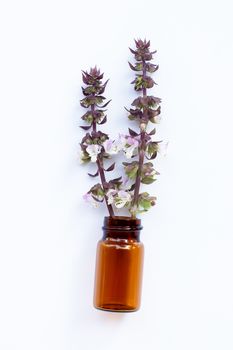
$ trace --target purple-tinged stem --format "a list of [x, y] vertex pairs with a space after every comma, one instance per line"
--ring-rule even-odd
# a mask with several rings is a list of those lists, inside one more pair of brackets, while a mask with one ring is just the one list
[[[138, 150], [139, 156], [137, 176], [136, 176], [134, 193], [133, 200], [133, 206], [134, 210], [132, 214], [132, 218], [136, 216], [136, 210], [138, 206], [139, 196], [140, 187], [141, 181], [141, 175], [144, 162], [145, 154], [145, 142], [146, 128], [146, 124], [143, 122], [140, 126], [141, 133], [140, 134], [140, 140]], [[144, 60], [142, 61], [143, 73], [143, 80], [146, 76], [146, 65]], [[146, 87], [142, 87], [143, 97], [147, 97], [147, 91]], [[145, 112], [145, 107], [143, 107], [143, 116]], [[147, 118], [143, 118], [144, 121]]]
[[[102, 166], [101, 161], [97, 155], [97, 165], [101, 181], [103, 188], [105, 191], [105, 186], [106, 180], [103, 168], [103, 164]], [[110, 216], [114, 216], [114, 212], [112, 206], [109, 204], [108, 203], [107, 197], [104, 193], [104, 197], [107, 208]]]
[[[98, 169], [99, 174], [101, 181], [102, 186], [105, 191], [106, 187], [105, 189], [106, 180], [105, 175], [103, 167], [102, 161], [99, 156], [98, 154], [97, 156], [97, 160], [96, 162]], [[112, 206], [109, 204], [108, 203], [107, 197], [104, 193], [104, 197], [107, 208], [110, 216], [114, 216], [114, 212]], [[95, 133], [97, 131], [97, 127], [96, 122], [93, 116], [93, 121], [92, 128]], [[93, 115], [96, 107], [93, 105], [91, 105], [91, 111]]]

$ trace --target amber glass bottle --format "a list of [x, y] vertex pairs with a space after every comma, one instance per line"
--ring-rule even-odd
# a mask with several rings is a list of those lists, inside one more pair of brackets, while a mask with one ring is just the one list
[[115, 217], [105, 217], [103, 229], [103, 238], [98, 242], [96, 260], [95, 284], [94, 293], [94, 306], [99, 309], [109, 311], [127, 312], [139, 310], [140, 305], [142, 278], [144, 247], [140, 240], [140, 231], [142, 228], [140, 219], [132, 219], [129, 217], [113, 216]]

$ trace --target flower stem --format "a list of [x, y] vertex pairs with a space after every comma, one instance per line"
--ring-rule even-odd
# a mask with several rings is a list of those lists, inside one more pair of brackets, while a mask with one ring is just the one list
[[[105, 186], [106, 180], [103, 168], [103, 164], [102, 166], [101, 161], [98, 156], [97, 159], [97, 165], [101, 181], [103, 188], [105, 191]], [[110, 216], [114, 216], [114, 212], [112, 207], [108, 202], [106, 194], [104, 194], [104, 197], [107, 208]]]
[[98, 131], [96, 129], [96, 122], [94, 116], [95, 109], [95, 105], [91, 105], [91, 109], [93, 120], [93, 122], [92, 127], [94, 132]]
[[[135, 182], [135, 186], [133, 199], [133, 203], [132, 208], [133, 208], [132, 213], [132, 217], [135, 218], [136, 216], [136, 212], [138, 207], [139, 195], [141, 180], [141, 175], [144, 162], [145, 152], [145, 146], [146, 124], [144, 121], [147, 118], [143, 118], [143, 123], [140, 124], [140, 129], [141, 131], [140, 136], [140, 140], [138, 150], [139, 157], [138, 164], [138, 169]], [[142, 62], [143, 80], [146, 76], [146, 65], [144, 59]], [[147, 91], [146, 87], [142, 87], [143, 97], [147, 97]], [[145, 107], [143, 107], [143, 116], [144, 116], [146, 112]]]
[[[103, 167], [103, 163], [98, 154], [97, 156], [97, 160], [96, 162], [98, 169], [99, 174], [101, 181], [102, 186], [105, 192], [106, 187], [105, 184], [106, 184], [106, 180]], [[104, 197], [107, 208], [110, 216], [114, 216], [114, 212], [112, 207], [108, 202], [106, 194], [104, 194]], [[93, 121], [92, 128], [94, 133], [95, 132], [97, 131], [97, 127], [96, 122], [93, 115]], [[93, 105], [91, 105], [91, 110], [92, 114], [94, 114], [95, 108], [95, 106]]]

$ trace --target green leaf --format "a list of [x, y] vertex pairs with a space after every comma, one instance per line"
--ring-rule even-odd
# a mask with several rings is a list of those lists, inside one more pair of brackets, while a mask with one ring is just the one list
[[92, 123], [93, 119], [93, 116], [91, 111], [89, 111], [85, 113], [81, 118], [87, 122], [88, 123]]
[[143, 199], [140, 201], [140, 205], [143, 209], [144, 207], [144, 210], [147, 210], [151, 208], [151, 204], [149, 200]]
[[146, 184], [151, 184], [155, 181], [157, 180], [152, 176], [146, 176], [141, 179], [141, 183]]
[[147, 150], [148, 154], [151, 155], [155, 153], [156, 152], [158, 152], [158, 147], [159, 149], [158, 144], [158, 142], [152, 142], [152, 141], [148, 143]]
[[130, 68], [134, 71], [142, 71], [143, 70], [143, 66], [142, 63], [136, 63], [135, 67], [134, 65], [133, 65], [129, 62], [128, 61]]
[[134, 120], [138, 117], [132, 115], [128, 115], [128, 117], [130, 120]]
[[84, 151], [82, 155], [81, 160], [83, 163], [89, 163], [91, 159], [90, 155], [86, 152]]
[[137, 161], [132, 161], [134, 162], [128, 163], [124, 162], [123, 165], [126, 167], [124, 167], [126, 175], [131, 179], [135, 179], [137, 175], [138, 169], [139, 166]]
[[139, 194], [138, 208], [138, 212], [142, 212], [147, 211], [153, 206], [155, 205], [155, 203], [156, 197], [148, 196], [150, 195], [146, 192]]

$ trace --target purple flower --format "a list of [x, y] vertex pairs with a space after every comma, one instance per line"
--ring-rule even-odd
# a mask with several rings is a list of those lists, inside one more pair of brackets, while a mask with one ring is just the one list
[[83, 195], [83, 198], [85, 202], [90, 204], [92, 207], [97, 208], [98, 206], [97, 202], [95, 201], [93, 197], [90, 193], [87, 193]]

